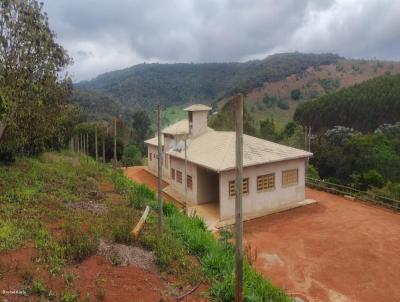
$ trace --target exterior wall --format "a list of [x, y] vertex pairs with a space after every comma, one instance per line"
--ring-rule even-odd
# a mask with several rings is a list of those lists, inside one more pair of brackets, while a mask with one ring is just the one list
[[[156, 146], [150, 145], [148, 145], [148, 167], [153, 171], [157, 172], [158, 168], [158, 161], [156, 157], [157, 153], [158, 155], [158, 150]], [[151, 161], [150, 159], [150, 153], [152, 154], [151, 158], [153, 159]]]
[[199, 136], [203, 134], [207, 131], [208, 127], [207, 122], [208, 115], [208, 111], [196, 111], [192, 112], [192, 122], [191, 137], [192, 139]]
[[[304, 200], [305, 196], [305, 159], [294, 160], [268, 164], [243, 168], [243, 178], [249, 178], [249, 194], [243, 194], [243, 216], [250, 218], [264, 215], [270, 212], [288, 207], [292, 204]], [[220, 219], [223, 220], [234, 217], [235, 205], [235, 196], [229, 197], [229, 181], [235, 180], [235, 170], [220, 173]], [[257, 176], [263, 175], [275, 172], [275, 188], [270, 191], [257, 192]], [[282, 187], [282, 171], [298, 168], [298, 184], [286, 187]]]
[[[170, 187], [173, 191], [179, 195], [180, 199], [184, 200], [185, 192], [185, 181], [186, 181], [184, 172], [185, 168], [185, 161], [174, 157], [170, 157], [170, 168], [168, 169], [169, 177], [169, 181]], [[187, 175], [192, 176], [192, 189], [187, 189], [188, 202], [196, 204], [197, 202], [197, 194], [195, 193], [197, 189], [197, 180], [196, 165], [189, 162], [187, 164]], [[175, 173], [175, 181], [170, 176], [171, 167], [178, 171], [182, 171], [182, 183], [177, 183], [176, 172]]]

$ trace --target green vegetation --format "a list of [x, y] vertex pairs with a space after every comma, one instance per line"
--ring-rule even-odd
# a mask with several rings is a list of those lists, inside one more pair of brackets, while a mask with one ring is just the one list
[[363, 132], [373, 131], [381, 125], [385, 123], [397, 123], [400, 119], [400, 75], [385, 75], [339, 91], [334, 93], [328, 94], [317, 99], [300, 105], [297, 109], [293, 119], [303, 125], [311, 126], [314, 131], [321, 129], [329, 129], [337, 125], [350, 127]]
[[320, 134], [314, 139], [311, 147], [314, 155], [311, 161], [317, 170], [322, 178], [330, 180], [340, 184], [348, 185], [361, 190], [371, 190], [379, 192], [382, 195], [393, 198], [398, 194], [397, 188], [400, 181], [400, 140], [399, 142], [400, 124], [394, 125], [385, 125], [374, 133], [364, 134], [345, 127], [336, 127]]
[[[224, 105], [218, 113], [210, 118], [209, 125], [212, 129], [223, 131], [232, 131], [235, 129], [235, 125], [234, 108], [233, 101], [229, 101]], [[243, 117], [243, 130], [245, 134], [252, 135], [256, 135], [256, 130], [254, 125], [254, 121], [252, 117], [244, 106]]]
[[153, 108], [155, 104], [160, 102], [166, 107], [173, 105], [181, 105], [192, 102], [210, 103], [226, 95], [230, 95], [236, 91], [248, 92], [256, 87], [260, 87], [265, 81], [274, 81], [283, 79], [292, 74], [304, 72], [309, 66], [315, 66], [336, 63], [340, 56], [332, 54], [313, 54], [288, 53], [271, 55], [263, 60], [256, 60], [243, 63], [217, 63], [195, 64], [141, 64], [125, 69], [103, 74], [91, 81], [74, 85], [81, 89], [87, 89], [110, 93], [114, 96], [119, 98], [128, 106], [139, 105], [145, 108]]
[[50, 146], [57, 148], [68, 139], [65, 134], [70, 128], [77, 115], [76, 109], [65, 104], [64, 100], [71, 87], [70, 78], [62, 77], [60, 73], [69, 65], [70, 60], [64, 49], [55, 41], [54, 34], [49, 27], [47, 16], [42, 10], [42, 4], [35, 0], [20, 1], [16, 0], [10, 0], [1, 2], [0, 19], [0, 46], [0, 85], [1, 89], [0, 102], [0, 153], [14, 152], [18, 151], [27, 154], [37, 154]]
[[121, 114], [127, 115], [127, 108], [123, 108], [119, 100], [111, 95], [104, 93], [88, 90], [74, 89], [72, 94], [69, 98], [69, 102], [80, 107], [82, 111], [81, 118], [87, 121], [91, 121], [110, 120], [115, 117]]
[[122, 163], [124, 166], [128, 166], [141, 165], [142, 161], [142, 157], [141, 153], [139, 149], [136, 145], [131, 144], [129, 145], [128, 145], [124, 148], [122, 156]]
[[186, 107], [184, 106], [177, 106], [173, 105], [166, 108], [162, 111], [162, 121], [164, 125], [169, 125], [179, 121], [186, 118], [187, 117], [187, 113], [182, 110]]

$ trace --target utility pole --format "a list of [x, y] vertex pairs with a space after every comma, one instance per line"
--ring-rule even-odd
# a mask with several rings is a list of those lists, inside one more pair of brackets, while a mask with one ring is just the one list
[[114, 118], [114, 163], [113, 165], [115, 170], [117, 163], [117, 149], [116, 145], [117, 137], [117, 118]]
[[235, 271], [235, 277], [236, 281], [235, 294], [235, 302], [243, 302], [243, 244], [242, 246], [243, 233], [242, 200], [243, 182], [243, 95], [238, 93], [235, 97], [235, 108], [236, 130], [236, 170], [235, 193], [236, 193], [235, 200]]
[[184, 210], [185, 214], [188, 214], [188, 203], [187, 190], [188, 192], [187, 183], [187, 135], [185, 135], [184, 142], [185, 161], [184, 173], [185, 175], [185, 199]]
[[161, 106], [162, 105], [158, 104], [157, 109], [157, 118], [158, 140], [158, 199], [159, 213], [158, 217], [159, 231], [161, 235], [161, 233], [163, 229], [163, 211], [162, 190], [162, 143], [161, 122]]
[[97, 127], [97, 123], [95, 126], [95, 157], [97, 163], [98, 160], [98, 136]]

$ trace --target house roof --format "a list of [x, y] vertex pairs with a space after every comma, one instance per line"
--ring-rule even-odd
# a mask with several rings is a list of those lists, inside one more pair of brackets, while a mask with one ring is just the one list
[[[158, 146], [158, 138], [157, 136], [152, 138], [151, 138], [145, 141], [143, 141], [147, 144], [151, 145]], [[163, 136], [161, 137], [162, 145], [164, 145], [164, 140]]]
[[162, 130], [162, 133], [167, 134], [173, 135], [188, 134], [189, 132], [189, 124], [187, 119], [186, 119], [179, 121], [174, 124], [171, 125]]
[[208, 111], [212, 109], [212, 108], [202, 104], [196, 104], [192, 105], [184, 109], [184, 111]]
[[[191, 162], [218, 172], [223, 171], [230, 170], [235, 168], [235, 148], [236, 136], [235, 132], [215, 131], [210, 131], [190, 141], [187, 151], [187, 160]], [[312, 156], [312, 153], [268, 141], [247, 135], [243, 135], [243, 165], [244, 167], [262, 164], [309, 157]], [[169, 150], [168, 154], [179, 158], [184, 159], [184, 151]]]

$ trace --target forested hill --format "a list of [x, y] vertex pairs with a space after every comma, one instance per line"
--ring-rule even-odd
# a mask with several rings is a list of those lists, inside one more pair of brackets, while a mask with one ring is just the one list
[[373, 131], [383, 124], [386, 123], [392, 124], [400, 121], [400, 75], [385, 75], [364, 82], [348, 88], [343, 89], [337, 92], [325, 95], [315, 100], [300, 104], [297, 109], [294, 116], [294, 120], [304, 125], [309, 125], [316, 131], [323, 128], [328, 129], [337, 125], [350, 127], [365, 132]]
[[192, 102], [210, 103], [237, 90], [248, 92], [257, 87], [262, 86], [264, 82], [281, 80], [292, 74], [296, 74], [304, 71], [311, 66], [317, 67], [321, 65], [334, 64], [340, 57], [334, 54], [303, 54], [298, 52], [272, 55], [262, 60], [255, 60], [242, 63], [214, 63], [192, 64], [140, 64], [126, 69], [105, 73], [92, 80], [75, 84], [77, 88], [95, 90], [111, 94], [116, 97], [120, 98], [123, 103], [129, 106], [134, 104], [147, 108], [160, 101], [165, 106], [184, 104]]

